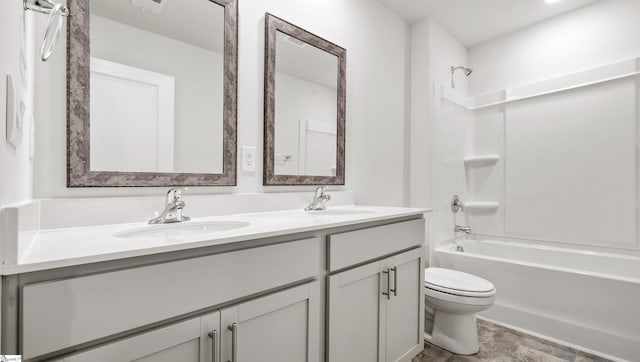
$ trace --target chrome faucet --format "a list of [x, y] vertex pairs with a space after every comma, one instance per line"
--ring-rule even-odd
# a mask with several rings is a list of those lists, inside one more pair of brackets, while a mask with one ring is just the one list
[[469, 233], [470, 235], [472, 231], [470, 226], [465, 226], [455, 225], [454, 228], [454, 232], [463, 232], [468, 235]]
[[191, 219], [188, 217], [183, 215], [182, 211], [186, 204], [182, 199], [182, 192], [189, 190], [186, 188], [172, 188], [168, 190], [166, 197], [166, 205], [164, 211], [157, 217], [149, 221], [149, 224], [156, 224], [175, 223], [187, 221]]
[[326, 201], [331, 200], [331, 196], [326, 194], [327, 186], [321, 186], [316, 188], [315, 194], [313, 199], [311, 203], [305, 208], [305, 211], [320, 210], [326, 210]]

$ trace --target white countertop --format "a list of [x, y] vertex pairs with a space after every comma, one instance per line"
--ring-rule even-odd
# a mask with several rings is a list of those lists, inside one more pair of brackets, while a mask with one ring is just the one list
[[299, 210], [292, 210], [262, 213], [241, 214], [199, 218], [194, 219], [186, 223], [221, 222], [246, 222], [250, 225], [235, 229], [204, 234], [173, 237], [148, 237], [122, 238], [114, 235], [131, 230], [152, 227], [175, 227], [184, 224], [174, 224], [150, 226], [146, 223], [136, 223], [56, 229], [52, 229], [20, 234], [21, 242], [29, 243], [18, 260], [18, 265], [5, 265], [0, 268], [2, 275], [16, 274], [119, 259], [239, 242], [289, 234], [305, 232], [422, 214], [431, 210], [426, 209], [385, 207], [342, 206], [328, 208], [337, 212], [330, 214], [319, 212], [312, 214]]

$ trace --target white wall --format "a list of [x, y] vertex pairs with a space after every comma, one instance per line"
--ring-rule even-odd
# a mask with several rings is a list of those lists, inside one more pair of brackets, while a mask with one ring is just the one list
[[[432, 19], [426, 19], [412, 25], [411, 34], [411, 167], [410, 205], [420, 207], [434, 207], [434, 220], [432, 224], [432, 238], [435, 242], [452, 238], [454, 222], [448, 203], [455, 192], [462, 197], [466, 197], [466, 188], [463, 161], [467, 134], [471, 125], [472, 115], [466, 111], [444, 103], [440, 98], [442, 86], [450, 90], [450, 66], [468, 65], [467, 49]], [[456, 93], [466, 97], [467, 79], [460, 73], [456, 73]]]
[[[353, 190], [358, 204], [402, 205], [404, 199], [405, 171], [405, 67], [407, 26], [404, 21], [376, 2], [368, 0], [316, 0], [301, 2], [282, 0], [239, 0], [239, 53], [238, 146], [255, 146], [258, 150], [257, 159], [262, 160], [264, 13], [268, 11], [316, 34], [347, 48], [347, 134], [346, 166], [347, 188]], [[36, 100], [39, 107], [36, 111], [38, 131], [35, 166], [35, 198], [158, 194], [164, 192], [158, 189], [66, 189], [66, 175], [65, 52], [66, 43], [62, 40], [57, 52], [48, 63], [38, 63], [36, 69]], [[206, 188], [192, 191], [204, 193], [228, 192], [249, 193], [266, 191], [262, 184], [262, 167], [259, 163], [256, 173], [239, 173], [237, 188]], [[38, 17], [37, 34], [42, 31], [46, 17]], [[302, 188], [285, 188], [285, 190], [299, 190]]]
[[640, 56], [640, 0], [607, 0], [597, 2], [485, 43], [472, 47], [469, 51], [469, 59], [472, 67], [477, 69], [470, 78], [470, 93], [476, 95], [579, 71], [635, 57]]
[[223, 58], [221, 54], [121, 23], [96, 15], [91, 15], [91, 56], [175, 77], [174, 168], [176, 172], [222, 173], [223, 113]]
[[433, 166], [434, 149], [433, 145], [434, 133], [434, 123], [432, 118], [433, 98], [433, 87], [430, 82], [430, 56], [431, 52], [429, 34], [430, 21], [426, 19], [411, 25], [410, 89], [411, 89], [410, 116], [410, 148], [409, 152], [410, 164], [410, 184], [409, 205], [416, 207], [432, 206], [432, 191], [433, 183], [431, 170]]
[[[5, 205], [30, 199], [32, 195], [32, 164], [29, 158], [30, 141], [29, 132], [31, 125], [29, 119], [33, 111], [33, 23], [31, 15], [24, 16], [21, 1], [1, 1], [0, 6], [0, 42], [2, 49], [0, 60], [0, 207]], [[17, 102], [24, 101], [26, 106], [26, 116], [20, 145], [16, 149], [6, 142], [6, 75], [11, 75], [15, 87]]]

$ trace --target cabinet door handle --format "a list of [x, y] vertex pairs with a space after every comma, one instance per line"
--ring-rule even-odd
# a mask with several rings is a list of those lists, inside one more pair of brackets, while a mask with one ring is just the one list
[[232, 333], [232, 340], [231, 361], [228, 362], [237, 362], [237, 342], [238, 324], [236, 323], [232, 323], [228, 328]]
[[390, 270], [388, 269], [381, 272], [384, 274], [386, 274], [387, 278], [387, 284], [386, 292], [382, 292], [383, 295], [387, 296], [387, 300], [390, 300], [391, 298], [390, 279]]
[[393, 271], [393, 286], [394, 288], [390, 290], [393, 292], [394, 296], [397, 296], [398, 285], [397, 282], [397, 276], [398, 272], [397, 270], [397, 266], [395, 266], [389, 270], [392, 271]]
[[208, 335], [212, 340], [212, 356], [211, 361], [214, 362], [219, 362], [219, 345], [218, 330], [212, 330]]

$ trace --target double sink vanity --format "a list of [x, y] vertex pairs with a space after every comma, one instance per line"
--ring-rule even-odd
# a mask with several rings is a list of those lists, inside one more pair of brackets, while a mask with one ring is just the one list
[[143, 223], [89, 226], [44, 230], [26, 235], [30, 240], [16, 264], [3, 266], [2, 327], [3, 353], [21, 353], [26, 361], [380, 361], [408, 361], [422, 349], [423, 285], [425, 222], [423, 209], [346, 206], [337, 206], [315, 211], [293, 210], [194, 218], [189, 221], [158, 225]]

